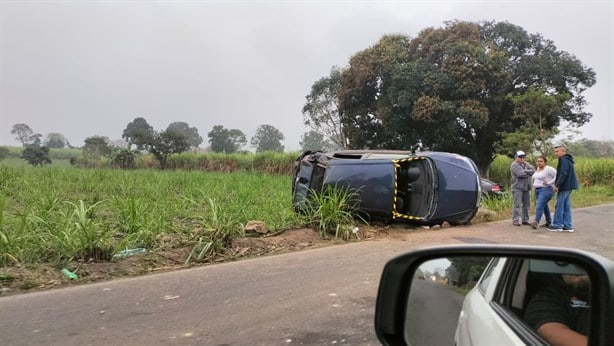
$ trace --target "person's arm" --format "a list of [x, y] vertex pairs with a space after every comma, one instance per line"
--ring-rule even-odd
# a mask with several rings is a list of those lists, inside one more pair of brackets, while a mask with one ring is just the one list
[[578, 333], [568, 327], [565, 324], [554, 322], [543, 323], [537, 330], [537, 333], [549, 343], [554, 346], [573, 346], [586, 345], [588, 344], [588, 340], [587, 336]]
[[545, 171], [547, 172], [546, 177], [550, 177], [550, 179], [548, 179], [544, 182], [548, 185], [553, 186], [555, 182], [557, 173], [556, 169], [552, 168], [554, 167], [547, 166], [546, 170]]
[[520, 165], [518, 164], [512, 164], [511, 167], [511, 173], [518, 178], [527, 178], [531, 176], [533, 174], [527, 174], [526, 170]]

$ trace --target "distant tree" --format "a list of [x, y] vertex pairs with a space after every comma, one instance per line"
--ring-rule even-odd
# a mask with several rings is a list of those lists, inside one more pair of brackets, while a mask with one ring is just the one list
[[132, 122], [128, 124], [126, 128], [123, 132], [122, 136], [128, 143], [129, 150], [133, 144], [135, 145], [138, 150], [146, 150], [147, 145], [152, 142], [155, 132], [152, 126], [149, 125], [145, 119], [141, 117], [136, 117]]
[[51, 164], [52, 162], [49, 156], [49, 147], [31, 144], [26, 146], [22, 153], [22, 158], [32, 165], [36, 167], [37, 166], [42, 166], [46, 164]]
[[69, 144], [67, 139], [62, 134], [58, 133], [48, 133], [44, 142], [47, 147], [52, 148], [63, 148], [67, 146]]
[[112, 154], [112, 149], [109, 144], [109, 139], [104, 136], [91, 136], [84, 140], [85, 143], [82, 149], [84, 157], [88, 157], [90, 158], [97, 159], [101, 157], [108, 157]]
[[33, 130], [28, 126], [30, 125], [19, 123], [21, 124], [16, 124], [12, 126], [11, 134], [16, 135], [16, 139], [21, 142], [24, 147], [29, 143], [29, 139], [32, 134], [33, 134]]
[[175, 122], [168, 125], [167, 129], [164, 131], [167, 137], [172, 140], [173, 146], [173, 151], [178, 153], [186, 151], [191, 148], [195, 148], [199, 146], [203, 141], [202, 137], [200, 136], [196, 127], [191, 127], [185, 122]]
[[42, 139], [42, 135], [40, 134], [33, 134], [29, 139], [29, 145], [41, 146], [42, 142], [41, 137]]
[[458, 274], [458, 286], [465, 287], [472, 287], [479, 279], [490, 259], [491, 258], [485, 257], [456, 257], [447, 259], [451, 261], [451, 266], [455, 268], [455, 269]]
[[43, 136], [39, 134], [35, 134], [31, 128], [26, 124], [14, 124], [10, 133], [16, 135], [16, 139], [20, 141], [23, 147], [25, 147], [32, 144], [40, 146], [41, 142], [40, 138]]
[[130, 143], [135, 144], [138, 150], [146, 150], [156, 157], [160, 164], [160, 169], [165, 169], [168, 157], [173, 154], [187, 151], [191, 148], [199, 146], [203, 140], [195, 127], [190, 127], [186, 122], [175, 122], [170, 124], [167, 129], [161, 132], [154, 131], [144, 118], [136, 118], [133, 122], [129, 123], [122, 136]]
[[312, 130], [303, 134], [299, 143], [303, 151], [308, 150], [316, 150], [336, 148], [337, 146], [324, 138], [324, 135], [318, 132]]
[[247, 144], [246, 136], [243, 132], [237, 129], [227, 129], [220, 125], [216, 125], [208, 134], [209, 142], [211, 146], [211, 150], [215, 152], [229, 153], [233, 153], [238, 152], [241, 148]]
[[342, 75], [341, 70], [337, 67], [333, 67], [329, 76], [321, 78], [312, 85], [310, 94], [305, 97], [307, 101], [302, 110], [303, 114], [304, 124], [310, 128], [315, 133], [319, 133], [329, 141], [333, 142], [337, 148], [346, 149], [348, 144], [343, 126], [339, 114], [339, 100], [337, 95], [342, 85]]
[[8, 148], [4, 146], [0, 146], [0, 161], [8, 157], [9, 153], [9, 149]]
[[597, 157], [603, 157], [614, 158], [614, 141], [600, 141], [583, 139], [578, 141], [566, 143], [566, 147], [568, 152], [574, 156]]
[[261, 125], [257, 128], [256, 133], [251, 139], [251, 145], [256, 148], [256, 152], [272, 151], [275, 152], [284, 152], [284, 147], [281, 143], [282, 140], [284, 140], [284, 136], [281, 131], [273, 126], [264, 124], [266, 125]]

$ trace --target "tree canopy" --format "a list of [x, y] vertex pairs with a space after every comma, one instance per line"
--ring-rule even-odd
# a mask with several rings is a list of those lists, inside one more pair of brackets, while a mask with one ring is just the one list
[[84, 141], [84, 145], [82, 149], [84, 157], [87, 157], [96, 159], [102, 157], [109, 157], [112, 153], [113, 149], [109, 144], [110, 141], [108, 137], [102, 136], [93, 136], [87, 137]]
[[256, 148], [256, 152], [272, 151], [275, 152], [284, 152], [284, 147], [281, 143], [282, 140], [284, 140], [284, 136], [280, 130], [271, 125], [264, 124], [259, 126], [256, 131], [255, 135], [251, 139], [251, 145]]
[[185, 122], [176, 122], [169, 124], [166, 130], [158, 132], [151, 127], [144, 118], [138, 117], [133, 122], [129, 123], [124, 131], [122, 137], [132, 144], [136, 145], [137, 149], [142, 150], [146, 150], [156, 157], [162, 169], [166, 168], [166, 163], [169, 156], [176, 153], [181, 153], [186, 151], [193, 147], [197, 147], [204, 141], [199, 134], [197, 128], [191, 127]]
[[427, 28], [412, 39], [404, 35], [385, 35], [375, 45], [355, 54], [341, 74], [341, 85], [337, 93], [340, 118], [351, 149], [410, 149], [417, 148], [455, 152], [471, 157], [476, 162], [482, 172], [486, 171], [496, 153], [507, 153], [517, 149], [535, 149], [520, 147], [506, 147], [506, 133], [530, 132], [530, 138], [548, 139], [554, 135], [562, 120], [579, 127], [589, 121], [592, 115], [584, 111], [585, 101], [583, 92], [595, 83], [595, 73], [570, 54], [558, 50], [553, 42], [537, 34], [529, 34], [520, 27], [506, 22], [487, 22], [477, 23], [453, 21], [440, 28]]
[[33, 166], [42, 166], [46, 164], [51, 164], [52, 160], [49, 157], [49, 147], [45, 146], [41, 146], [37, 144], [30, 144], [25, 147], [22, 153], [22, 158]]
[[345, 149], [347, 148], [347, 139], [339, 115], [339, 107], [337, 94], [342, 84], [341, 73], [341, 69], [337, 67], [333, 67], [329, 76], [321, 78], [313, 84], [310, 94], [306, 96], [306, 103], [302, 109], [303, 114], [304, 124], [312, 130], [308, 134], [320, 134], [326, 142], [330, 142], [334, 143], [334, 147]]
[[209, 141], [211, 146], [211, 150], [215, 152], [226, 153], [233, 153], [238, 152], [241, 148], [247, 144], [246, 136], [243, 132], [237, 129], [227, 129], [220, 125], [215, 125], [212, 130], [208, 133]]
[[312, 130], [311, 131], [304, 133], [301, 137], [299, 144], [301, 146], [301, 150], [305, 151], [306, 150], [319, 150], [323, 149], [340, 148], [335, 144], [331, 143], [330, 141], [325, 138], [323, 134]]
[[154, 135], [154, 131], [153, 127], [149, 125], [145, 119], [141, 117], [136, 117], [132, 122], [127, 125], [126, 129], [124, 129], [122, 136], [129, 144], [129, 150], [131, 145], [135, 145], [138, 150], [145, 150], [147, 146], [153, 139]]
[[35, 134], [29, 125], [21, 123], [19, 124], [14, 124], [10, 133], [16, 135], [16, 139], [21, 142], [23, 147], [30, 145], [40, 145], [42, 134]]
[[63, 148], [69, 145], [69, 143], [67, 139], [60, 133], [48, 133], [44, 142], [47, 147], [52, 148]]
[[461, 287], [473, 287], [480, 278], [491, 258], [487, 257], [455, 257], [451, 258], [448, 258], [451, 264], [447, 271], [450, 275], [453, 271], [457, 277], [456, 284]]

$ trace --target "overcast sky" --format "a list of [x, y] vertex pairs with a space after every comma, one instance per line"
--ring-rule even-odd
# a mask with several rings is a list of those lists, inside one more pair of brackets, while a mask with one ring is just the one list
[[0, 145], [20, 145], [10, 132], [13, 124], [26, 123], [37, 133], [60, 132], [73, 144], [80, 147], [86, 137], [97, 135], [119, 140], [126, 125], [137, 117], [143, 117], [157, 130], [163, 130], [172, 122], [183, 121], [198, 129], [204, 141], [201, 147], [207, 147], [207, 134], [215, 124], [242, 130], [250, 140], [259, 124], [269, 124], [280, 129], [286, 138], [284, 144], [288, 150], [298, 150], [300, 137], [305, 131], [301, 111], [313, 82], [328, 75], [333, 66], [345, 67], [352, 55], [375, 44], [383, 34], [401, 33], [414, 37], [427, 27], [441, 27], [449, 20], [481, 21], [485, 20], [506, 21], [552, 40], [559, 49], [571, 53], [596, 72], [597, 84], [585, 93], [593, 119], [581, 129], [587, 139], [614, 140], [613, 54], [614, 18], [613, 1], [506, 1], [307, 2], [105, 1], [0, 1], [1, 56], [0, 68]]

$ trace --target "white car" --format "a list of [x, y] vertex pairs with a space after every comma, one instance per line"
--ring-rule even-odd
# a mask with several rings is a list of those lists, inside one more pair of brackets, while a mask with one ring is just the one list
[[[472, 246], [439, 247], [419, 250], [393, 259], [387, 263], [382, 274], [376, 307], [375, 327], [379, 340], [386, 345], [546, 345], [553, 342], [550, 335], [544, 336], [544, 328], [560, 327], [564, 320], [576, 320], [568, 326], [576, 329], [578, 333], [558, 332], [554, 335], [574, 344], [614, 345], [614, 262], [600, 256], [578, 250], [554, 248], [492, 245]], [[553, 322], [550, 318], [554, 310], [572, 311], [573, 317], [566, 317]], [[460, 259], [474, 263], [473, 267], [455, 268]], [[434, 273], [439, 277], [436, 281], [413, 279]], [[546, 298], [548, 303], [557, 302], [556, 309], [544, 309]], [[467, 282], [474, 287], [470, 291], [462, 290]], [[584, 279], [580, 285], [573, 282], [578, 278]], [[544, 293], [557, 293], [555, 298]]]
[[515, 258], [495, 257], [490, 262], [479, 281], [465, 298], [458, 320], [455, 336], [455, 345], [490, 344], [505, 345], [548, 344], [533, 328], [530, 324], [531, 318], [527, 314], [527, 306], [538, 290], [548, 281], [555, 282], [557, 275], [587, 275], [585, 270], [573, 264], [541, 259], [527, 258]]

